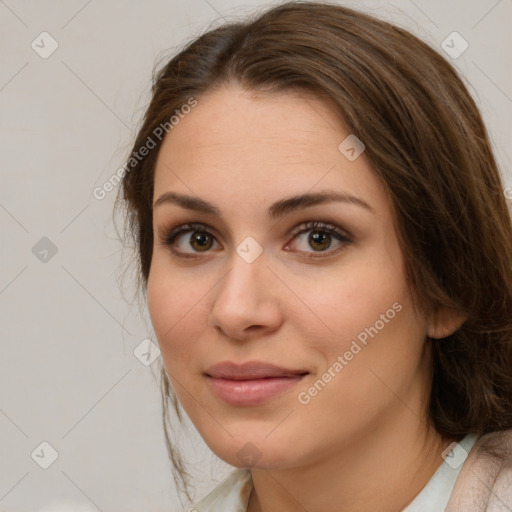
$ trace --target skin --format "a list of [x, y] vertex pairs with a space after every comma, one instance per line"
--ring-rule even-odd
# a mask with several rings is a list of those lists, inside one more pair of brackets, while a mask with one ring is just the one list
[[[232, 466], [246, 467], [236, 453], [249, 442], [257, 448], [260, 457], [251, 469], [254, 487], [248, 504], [248, 512], [277, 510], [319, 512], [400, 511], [419, 493], [442, 462], [441, 453], [452, 440], [442, 438], [428, 423], [426, 408], [431, 384], [431, 352], [426, 337], [440, 338], [456, 330], [462, 321], [442, 309], [425, 318], [415, 310], [404, 274], [403, 261], [388, 196], [364, 154], [350, 162], [337, 147], [351, 133], [329, 104], [309, 95], [290, 93], [261, 96], [233, 84], [199, 97], [197, 106], [165, 137], [155, 169], [154, 201], [169, 190], [198, 197], [218, 205], [222, 218], [165, 202], [154, 208], [154, 248], [147, 290], [149, 310], [168, 376], [182, 405], [210, 449]], [[241, 363], [253, 359], [292, 369], [305, 369], [310, 373], [299, 383], [261, 405], [245, 407], [227, 405], [212, 392], [204, 373], [209, 366], [227, 360]], [[298, 393], [311, 387], [349, 348], [360, 332], [374, 324], [396, 302], [402, 308], [306, 406], [299, 402]], [[266, 216], [270, 204], [287, 197], [324, 190], [343, 191], [364, 200], [373, 211], [349, 202], [334, 202], [301, 208], [275, 220]], [[315, 227], [295, 237], [290, 232], [302, 223], [316, 220], [333, 223], [350, 236], [347, 243], [330, 236], [331, 245], [324, 251], [307, 241]], [[211, 246], [205, 250], [190, 241], [193, 230], [179, 235], [174, 249], [196, 257], [190, 260], [173, 253], [162, 241], [170, 229], [189, 222], [207, 223]], [[264, 251], [250, 264], [237, 254], [236, 247], [248, 236], [252, 236]]]

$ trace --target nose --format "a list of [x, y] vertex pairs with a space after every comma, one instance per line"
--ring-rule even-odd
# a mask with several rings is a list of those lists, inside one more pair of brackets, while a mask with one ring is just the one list
[[211, 310], [209, 316], [209, 325], [229, 338], [241, 341], [263, 336], [277, 330], [282, 323], [282, 313], [276, 285], [276, 278], [273, 272], [267, 267], [267, 261], [264, 251], [258, 258], [250, 263], [244, 260], [238, 253], [234, 253], [230, 261], [230, 268], [212, 292], [214, 294]]

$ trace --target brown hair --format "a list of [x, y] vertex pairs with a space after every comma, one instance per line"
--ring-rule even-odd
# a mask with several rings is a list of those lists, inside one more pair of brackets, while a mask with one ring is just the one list
[[[364, 142], [367, 156], [390, 196], [405, 263], [406, 276], [423, 312], [442, 305], [466, 315], [468, 320], [453, 334], [441, 340], [429, 340], [433, 345], [433, 381], [428, 413], [438, 433], [451, 437], [474, 433], [479, 435], [512, 427], [512, 222], [499, 173], [479, 110], [454, 68], [432, 48], [404, 30], [360, 12], [337, 5], [315, 2], [290, 2], [271, 9], [243, 23], [232, 23], [210, 30], [186, 46], [154, 76], [151, 101], [132, 150], [137, 151], [158, 126], [165, 122], [187, 101], [229, 83], [238, 83], [246, 89], [265, 93], [305, 91], [330, 101], [352, 133]], [[124, 176], [121, 190], [126, 211], [126, 234], [137, 244], [141, 291], [145, 292], [153, 249], [152, 204], [155, 164], [161, 142]], [[164, 371], [162, 372], [163, 412], [168, 452], [186, 491], [184, 464], [168, 436], [168, 402], [178, 406]]]

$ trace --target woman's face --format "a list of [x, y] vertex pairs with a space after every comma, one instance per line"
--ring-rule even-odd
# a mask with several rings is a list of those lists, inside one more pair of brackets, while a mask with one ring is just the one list
[[[430, 369], [425, 343], [427, 320], [415, 313], [404, 273], [403, 261], [386, 192], [352, 137], [341, 144], [350, 134], [330, 105], [312, 97], [286, 93], [258, 97], [233, 85], [198, 98], [198, 104], [165, 136], [156, 167], [154, 194], [154, 246], [147, 291], [150, 314], [168, 375], [180, 402], [210, 448], [225, 461], [238, 467], [283, 468], [308, 464], [383, 432], [417, 425], [429, 395]], [[171, 231], [194, 222], [176, 235], [173, 239]]]

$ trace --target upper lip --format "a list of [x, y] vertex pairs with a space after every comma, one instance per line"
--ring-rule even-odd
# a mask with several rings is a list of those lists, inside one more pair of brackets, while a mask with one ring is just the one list
[[307, 370], [296, 370], [280, 367], [270, 363], [255, 361], [246, 362], [242, 364], [237, 364], [229, 361], [225, 361], [214, 365], [208, 368], [205, 372], [209, 377], [236, 380], [241, 380], [260, 379], [274, 377], [288, 377], [307, 374]]

